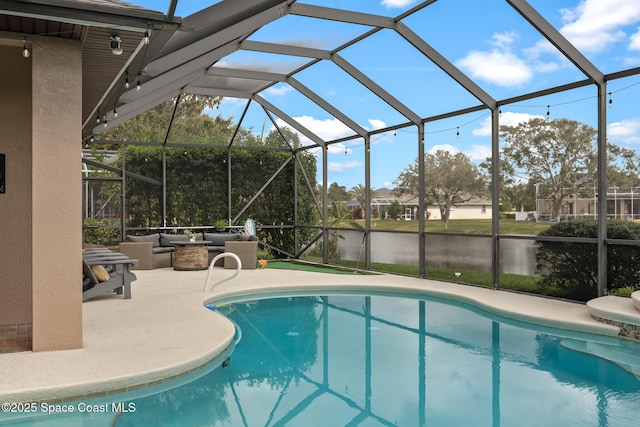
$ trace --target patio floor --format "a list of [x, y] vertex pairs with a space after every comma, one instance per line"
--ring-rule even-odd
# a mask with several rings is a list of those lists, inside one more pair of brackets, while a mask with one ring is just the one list
[[20, 323], [18, 324], [8, 324], [0, 325], [0, 354], [28, 351], [32, 349], [31, 345], [32, 333], [32, 323]]
[[[174, 378], [194, 369], [222, 354], [232, 341], [235, 327], [221, 315], [205, 308], [202, 302], [213, 297], [233, 297], [260, 292], [277, 293], [305, 290], [329, 292], [333, 289], [365, 290], [372, 287], [393, 292], [445, 296], [521, 320], [608, 335], [617, 335], [618, 328], [595, 321], [589, 315], [585, 305], [527, 295], [394, 275], [351, 275], [275, 269], [243, 270], [239, 276], [218, 286], [210, 293], [202, 292], [207, 271], [176, 271], [167, 268], [136, 272], [138, 279], [132, 284], [132, 299], [126, 301], [116, 295], [97, 298], [83, 304], [84, 345], [82, 349], [47, 352], [25, 352], [0, 355], [0, 402], [57, 402], [90, 398], [130, 390]], [[232, 274], [231, 270], [214, 269], [212, 283]]]

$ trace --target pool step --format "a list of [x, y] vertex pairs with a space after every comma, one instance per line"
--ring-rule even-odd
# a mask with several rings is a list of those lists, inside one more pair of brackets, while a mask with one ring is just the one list
[[640, 377], [640, 360], [636, 352], [636, 346], [632, 347], [630, 342], [624, 342], [613, 344], [608, 344], [570, 339], [564, 339], [559, 343], [563, 347], [598, 357], [614, 363], [626, 371], [636, 376]]
[[631, 294], [631, 298], [634, 304], [634, 309], [640, 313], [640, 291], [636, 291]]
[[587, 308], [591, 317], [599, 321], [620, 327], [619, 335], [638, 341], [640, 341], [640, 292], [634, 292], [631, 297], [607, 296], [596, 298], [587, 302]]

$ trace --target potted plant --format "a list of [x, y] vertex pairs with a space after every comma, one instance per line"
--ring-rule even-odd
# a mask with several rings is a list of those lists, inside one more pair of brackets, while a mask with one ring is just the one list
[[197, 237], [196, 233], [192, 232], [193, 231], [186, 229], [188, 230], [184, 230], [184, 234], [186, 234], [189, 238], [191, 242], [195, 242]]
[[216, 231], [223, 232], [227, 230], [228, 225], [228, 221], [224, 219], [219, 219], [214, 222], [214, 226], [216, 229]]

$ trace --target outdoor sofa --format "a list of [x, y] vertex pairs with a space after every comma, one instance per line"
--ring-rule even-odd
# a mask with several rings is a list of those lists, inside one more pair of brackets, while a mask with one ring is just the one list
[[[119, 251], [131, 258], [138, 259], [139, 263], [136, 269], [146, 270], [160, 268], [173, 267], [174, 242], [189, 242], [189, 237], [185, 234], [154, 233], [146, 235], [138, 236], [128, 235], [125, 242], [120, 242]], [[211, 233], [206, 232], [197, 234], [196, 240], [211, 241], [208, 245], [208, 263], [216, 256], [227, 251], [235, 253], [239, 256], [244, 268], [255, 268], [257, 253], [257, 241], [256, 236], [245, 233], [224, 232], [218, 233]], [[235, 245], [234, 250], [229, 250], [230, 242], [252, 242], [252, 244], [240, 245]], [[228, 258], [217, 260], [216, 265], [224, 266]], [[244, 254], [238, 254], [237, 250], [241, 250]]]

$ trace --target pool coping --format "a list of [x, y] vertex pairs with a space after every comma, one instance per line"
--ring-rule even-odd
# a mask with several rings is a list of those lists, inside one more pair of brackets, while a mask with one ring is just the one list
[[368, 291], [374, 290], [413, 295], [429, 295], [469, 304], [475, 307], [501, 316], [539, 325], [615, 337], [620, 328], [596, 321], [589, 314], [586, 305], [529, 295], [432, 280], [386, 274], [374, 275], [340, 275], [292, 270], [244, 270], [236, 279], [221, 284], [210, 293], [202, 292], [207, 271], [177, 272], [171, 269], [158, 269], [149, 271], [139, 271], [131, 300], [109, 297], [83, 304], [84, 345], [82, 349], [35, 353], [31, 352], [0, 355], [0, 376], [4, 379], [0, 385], [0, 402], [58, 402], [95, 398], [160, 384], [185, 375], [220, 356], [231, 345], [235, 331], [231, 322], [219, 314], [205, 308], [204, 303], [229, 298], [247, 299], [263, 294], [284, 295], [306, 292]]

